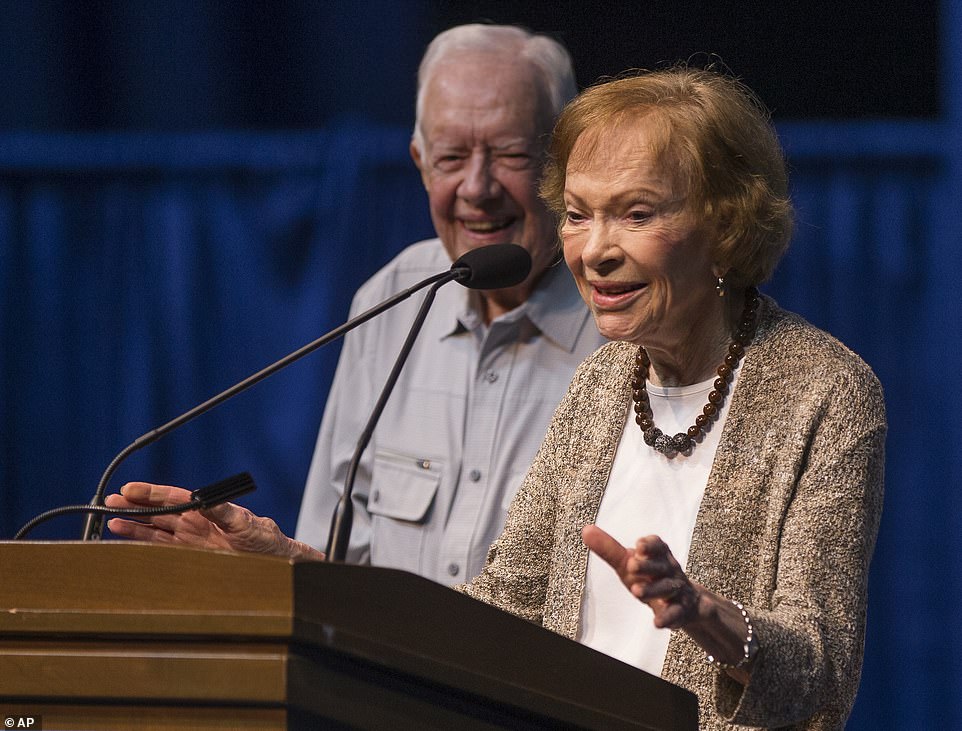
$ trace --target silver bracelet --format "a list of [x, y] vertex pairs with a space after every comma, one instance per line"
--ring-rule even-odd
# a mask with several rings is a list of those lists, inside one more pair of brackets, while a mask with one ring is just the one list
[[746, 625], [746, 636], [743, 647], [744, 651], [744, 657], [735, 664], [730, 664], [724, 663], [718, 660], [711, 654], [707, 654], [706, 659], [710, 664], [719, 669], [738, 669], [743, 667], [752, 660], [757, 651], [757, 642], [749, 615], [741, 603], [731, 600], [733, 605], [739, 610]]

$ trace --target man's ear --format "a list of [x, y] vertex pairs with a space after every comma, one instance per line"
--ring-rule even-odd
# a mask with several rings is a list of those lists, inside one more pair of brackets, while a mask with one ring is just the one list
[[427, 190], [428, 188], [428, 177], [427, 173], [426, 162], [422, 157], [422, 153], [415, 141], [412, 139], [409, 145], [409, 151], [412, 159], [419, 171], [421, 175], [423, 187]]

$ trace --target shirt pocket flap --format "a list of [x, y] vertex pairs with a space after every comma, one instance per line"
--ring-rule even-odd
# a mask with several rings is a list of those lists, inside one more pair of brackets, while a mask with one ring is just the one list
[[375, 454], [371, 489], [367, 510], [372, 514], [403, 521], [420, 522], [425, 519], [438, 488], [441, 475], [441, 465], [431, 460], [392, 453], [379, 452]]

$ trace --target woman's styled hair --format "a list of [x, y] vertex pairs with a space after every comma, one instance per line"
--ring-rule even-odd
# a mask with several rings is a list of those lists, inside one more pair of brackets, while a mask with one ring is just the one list
[[793, 220], [784, 155], [766, 110], [751, 90], [735, 79], [713, 71], [676, 67], [617, 79], [589, 87], [565, 108], [554, 129], [540, 194], [550, 208], [563, 219], [565, 179], [569, 158], [577, 141], [596, 146], [607, 130], [644, 120], [651, 135], [652, 150], [660, 164], [674, 173], [688, 195], [690, 208], [715, 230], [713, 257], [733, 286], [757, 285], [770, 277], [790, 241]]

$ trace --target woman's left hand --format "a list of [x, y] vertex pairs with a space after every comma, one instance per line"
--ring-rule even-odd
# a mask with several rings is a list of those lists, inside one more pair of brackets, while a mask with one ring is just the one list
[[623, 583], [634, 596], [648, 605], [654, 613], [654, 625], [659, 628], [680, 629], [698, 617], [699, 590], [688, 578], [666, 544], [657, 536], [651, 535], [639, 539], [632, 549], [622, 546], [617, 540], [595, 525], [588, 525], [581, 531], [584, 543], [615, 570]]
[[724, 662], [728, 675], [745, 685], [750, 678], [754, 654], [750, 645], [751, 633], [746, 640], [746, 617], [741, 607], [688, 578], [664, 541], [653, 535], [639, 539], [632, 549], [626, 548], [596, 525], [588, 525], [582, 531], [583, 543], [613, 568], [629, 591], [653, 610], [655, 627], [684, 630], [710, 657]]

